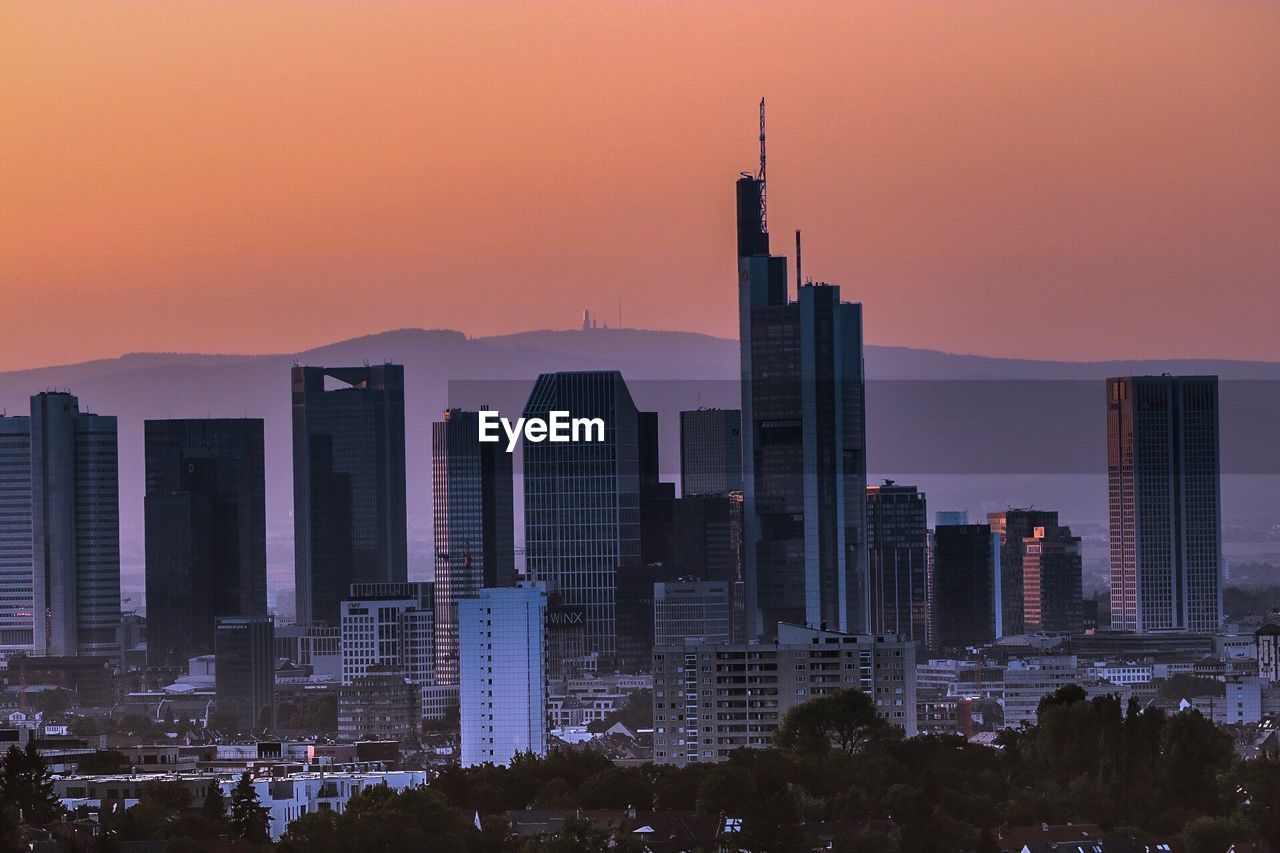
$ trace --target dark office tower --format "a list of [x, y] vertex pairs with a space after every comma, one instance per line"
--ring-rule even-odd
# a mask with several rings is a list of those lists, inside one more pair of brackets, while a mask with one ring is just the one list
[[296, 609], [297, 623], [339, 624], [339, 604], [354, 582], [405, 581], [407, 577], [404, 393], [403, 366], [388, 364], [350, 368], [294, 367], [292, 371]]
[[1212, 632], [1220, 629], [1222, 593], [1219, 479], [1218, 395], [1217, 376], [1163, 376], [1108, 378], [1108, 462], [1111, 574], [1111, 628], [1139, 632], [1169, 630]]
[[1070, 527], [1038, 526], [1023, 541], [1024, 625], [1026, 631], [1056, 634], [1070, 634], [1083, 632], [1081, 539], [1072, 535]]
[[744, 587], [742, 574], [741, 543], [742, 504], [740, 492], [719, 495], [713, 494], [689, 496], [675, 501], [673, 523], [673, 567], [679, 575], [724, 583], [728, 591], [730, 606], [731, 633], [735, 642], [743, 642], [746, 632], [744, 621]]
[[773, 636], [779, 621], [861, 633], [869, 628], [866, 536], [866, 460], [861, 305], [841, 302], [839, 287], [825, 284], [799, 285], [795, 301], [788, 301], [785, 258], [770, 254], [764, 205], [765, 189], [762, 124], [761, 172], [738, 179], [737, 194], [746, 591], [753, 636]]
[[148, 621], [148, 663], [153, 666], [185, 666], [189, 657], [212, 654], [217, 617], [266, 615], [266, 585], [265, 482], [263, 421], [258, 419], [195, 419], [191, 420], [149, 420], [144, 423], [145, 467], [146, 598]]
[[1001, 558], [1001, 587], [1000, 594], [1001, 606], [999, 636], [1011, 636], [1025, 633], [1025, 586], [1023, 574], [1024, 552], [1024, 541], [1032, 536], [1036, 527], [1057, 528], [1059, 514], [1055, 511], [1043, 511], [1030, 508], [1010, 508], [1005, 511], [988, 513], [987, 521], [993, 532], [999, 535]]
[[640, 458], [637, 411], [620, 372], [609, 371], [541, 374], [524, 409], [525, 417], [548, 418], [551, 411], [569, 411], [574, 418], [601, 418], [604, 423], [604, 441], [524, 442], [523, 451], [527, 569], [531, 581], [544, 583], [549, 594], [558, 594], [565, 605], [584, 609], [587, 653], [596, 655], [602, 666], [612, 666], [617, 653], [616, 594], [620, 577], [640, 572]]
[[683, 495], [724, 494], [742, 490], [742, 459], [741, 414], [739, 410], [700, 409], [680, 412], [681, 483]]
[[457, 601], [477, 595], [480, 589], [515, 585], [513, 483], [512, 457], [501, 443], [480, 443], [477, 412], [450, 408], [432, 428], [432, 472], [435, 557], [435, 674], [437, 684], [458, 684], [458, 646]]
[[884, 484], [869, 486], [867, 490], [867, 521], [868, 565], [871, 605], [871, 634], [898, 635], [924, 644], [927, 630], [926, 561], [927, 539], [927, 519], [925, 495], [914, 486], [901, 486], [888, 479]]
[[929, 637], [933, 648], [944, 652], [989, 644], [998, 636], [996, 628], [999, 599], [1000, 556], [997, 541], [988, 524], [938, 525], [933, 534], [933, 549]]
[[67, 393], [44, 392], [31, 398], [31, 462], [34, 618], [33, 654], [40, 655], [107, 655], [119, 652], [117, 637], [120, 618], [118, 455], [116, 418], [80, 412], [77, 398]]
[[273, 729], [275, 722], [274, 625], [270, 616], [218, 618], [215, 630], [215, 699], [217, 711], [234, 719], [236, 728], [241, 731]]
[[675, 495], [674, 483], [660, 482], [661, 472], [659, 450], [658, 412], [637, 412], [637, 431], [639, 451], [641, 547], [641, 562], [646, 565], [666, 565], [672, 560], [672, 518]]
[[7, 655], [32, 652], [34, 595], [33, 584], [31, 454], [30, 418], [26, 416], [0, 416], [0, 654]]

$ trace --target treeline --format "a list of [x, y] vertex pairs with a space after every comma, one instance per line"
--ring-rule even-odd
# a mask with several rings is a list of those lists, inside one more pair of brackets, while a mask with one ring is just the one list
[[[1145, 840], [1182, 838], [1190, 853], [1225, 850], [1230, 842], [1261, 840], [1280, 850], [1280, 760], [1238, 760], [1229, 737], [1194, 711], [1173, 715], [1108, 698], [1087, 699], [1080, 687], [1066, 687], [1041, 702], [1037, 726], [1003, 733], [996, 750], [949, 735], [908, 738], [876, 717], [870, 698], [857, 691], [845, 691], [801, 705], [788, 714], [771, 750], [736, 750], [726, 763], [679, 768], [651, 765], [619, 767], [587, 748], [555, 750], [545, 758], [521, 755], [508, 767], [451, 768], [440, 773], [428, 787], [396, 793], [379, 786], [353, 797], [342, 815], [322, 810], [292, 822], [278, 848], [299, 853], [418, 850], [475, 853], [631, 853], [638, 845], [588, 821], [570, 819], [558, 834], [530, 839], [512, 835], [503, 812], [533, 808], [697, 811], [742, 819], [738, 845], [752, 853], [800, 853], [805, 850], [803, 825], [821, 821], [840, 828], [836, 851], [907, 853], [994, 852], [1001, 827], [1095, 822], [1114, 836]], [[124, 815], [108, 813], [101, 843], [150, 837], [170, 840], [169, 850], [193, 849], [214, 836], [263, 846], [265, 829], [247, 794], [229, 804], [180, 802], [157, 788]], [[6, 805], [48, 803], [48, 776], [18, 754], [11, 783], [8, 760], [2, 777]]]
[[[851, 827], [838, 839], [836, 850], [917, 853], [995, 850], [1000, 827], [1097, 822], [1114, 835], [1142, 840], [1181, 837], [1191, 851], [1223, 851], [1230, 841], [1263, 840], [1280, 850], [1280, 761], [1236, 759], [1229, 737], [1193, 710], [1171, 716], [1111, 698], [1087, 699], [1080, 687], [1066, 687], [1041, 702], [1038, 726], [1002, 735], [1000, 749], [974, 745], [954, 736], [904, 737], [876, 718], [871, 701], [861, 692], [847, 691], [803, 704], [788, 715], [772, 750], [740, 750], [719, 765], [617, 767], [589, 750], [562, 750], [542, 759], [522, 755], [511, 766], [445, 770], [428, 789], [397, 795], [388, 791], [364, 793], [343, 816], [321, 813], [293, 823], [283, 846], [308, 853], [406, 849], [463, 850], [481, 853], [627, 850], [601, 830], [573, 821], [558, 838], [508, 839], [502, 813], [510, 809], [548, 808], [689, 810], [743, 818], [740, 846], [753, 853], [798, 853], [804, 849], [800, 827], [809, 821], [836, 821]], [[475, 813], [481, 816], [483, 830], [474, 829]]]

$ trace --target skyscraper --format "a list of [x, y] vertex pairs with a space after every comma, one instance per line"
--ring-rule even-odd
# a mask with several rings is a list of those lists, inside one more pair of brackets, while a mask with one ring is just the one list
[[294, 367], [292, 371], [296, 616], [300, 624], [318, 621], [338, 625], [340, 603], [354, 582], [399, 582], [407, 579], [407, 553], [403, 366], [386, 364], [351, 368]]
[[897, 485], [890, 479], [882, 485], [871, 485], [867, 490], [868, 571], [871, 603], [871, 630], [872, 634], [899, 635], [923, 644], [926, 638], [927, 622], [926, 580], [927, 576], [927, 516], [925, 495], [914, 486]]
[[218, 712], [229, 716], [239, 730], [259, 730], [273, 728], [275, 720], [274, 624], [271, 616], [252, 616], [248, 617], [221, 617], [216, 622], [214, 647], [215, 663], [215, 699]]
[[433, 519], [435, 548], [435, 667], [437, 684], [458, 684], [457, 601], [476, 594], [481, 588], [510, 586], [515, 584], [513, 484], [512, 457], [500, 443], [481, 443], [478, 439], [478, 412], [450, 408], [432, 428]]
[[1022, 557], [1023, 597], [1024, 609], [1023, 620], [1025, 631], [1063, 634], [1080, 633], [1085, 629], [1082, 601], [1082, 559], [1080, 538], [1073, 536], [1069, 527], [1055, 526], [1038, 526], [1023, 540]]
[[117, 633], [120, 620], [120, 583], [117, 418], [80, 412], [77, 398], [68, 393], [46, 392], [31, 397], [31, 464], [34, 618], [33, 654], [41, 655], [106, 655], [118, 652]]
[[1167, 630], [1214, 632], [1220, 627], [1222, 607], [1221, 528], [1219, 485], [1218, 391], [1216, 376], [1163, 376], [1111, 378], [1107, 380], [1108, 464], [1110, 528], [1111, 628], [1139, 632]]
[[731, 610], [731, 639], [735, 642], [746, 642], [745, 608], [741, 542], [742, 536], [742, 508], [741, 491], [725, 494], [690, 495], [675, 501], [673, 521], [673, 568], [679, 575], [725, 583], [729, 591]]
[[989, 644], [1000, 635], [1000, 562], [999, 539], [985, 523], [959, 525], [938, 525], [933, 532], [929, 613], [930, 622], [929, 635], [930, 647], [937, 650], [957, 650]]
[[523, 412], [525, 417], [548, 418], [550, 411], [569, 411], [574, 417], [601, 418], [605, 424], [603, 441], [525, 443], [523, 450], [527, 570], [531, 581], [545, 583], [548, 591], [558, 594], [565, 605], [582, 608], [585, 614], [587, 654], [597, 654], [601, 665], [612, 666], [617, 654], [617, 590], [620, 576], [640, 572], [640, 460], [637, 411], [620, 373], [615, 371], [548, 373], [539, 376]]
[[34, 581], [32, 539], [31, 442], [29, 416], [0, 416], [0, 654], [31, 653], [33, 642]]
[[217, 617], [266, 615], [266, 544], [263, 422], [258, 419], [201, 419], [197, 420], [149, 420], [144, 423], [145, 469], [146, 594], [148, 622], [148, 663], [153, 666], [184, 666], [191, 656], [213, 654], [215, 626]]
[[788, 299], [785, 258], [770, 253], [765, 204], [766, 192], [762, 101], [760, 171], [737, 180], [737, 217], [742, 399], [744, 503], [744, 547], [747, 607], [755, 636], [771, 636], [778, 621], [865, 633], [869, 624], [866, 537], [866, 460], [861, 305], [841, 302], [839, 287], [826, 284], [798, 284], [795, 302]]
[[1001, 636], [1019, 635], [1026, 631], [1024, 614], [1025, 608], [1025, 588], [1023, 571], [1025, 541], [1032, 536], [1037, 527], [1058, 528], [1058, 512], [1029, 508], [1010, 508], [1004, 511], [987, 513], [987, 521], [993, 533], [998, 534], [1001, 554]]
[[459, 601], [461, 762], [464, 767], [487, 763], [506, 765], [520, 751], [544, 755], [547, 749], [546, 618], [546, 596], [541, 589], [526, 587], [481, 590], [477, 596]]
[[742, 490], [742, 459], [741, 410], [699, 409], [680, 412], [681, 487], [683, 496], [722, 494]]

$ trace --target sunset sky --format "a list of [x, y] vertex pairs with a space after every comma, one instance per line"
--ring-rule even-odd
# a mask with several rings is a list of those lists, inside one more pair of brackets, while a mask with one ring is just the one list
[[790, 254], [793, 228], [804, 228], [806, 273], [844, 286], [845, 298], [864, 302], [867, 341], [996, 355], [1073, 359], [1190, 356], [1280, 359], [1280, 2], [801, 3], [9, 2], [0, 7], [0, 371], [139, 351], [282, 352], [392, 327], [450, 327], [474, 335], [577, 326], [583, 307], [629, 326], [736, 335], [733, 179], [756, 161], [756, 100], [769, 100], [770, 214], [776, 249]]

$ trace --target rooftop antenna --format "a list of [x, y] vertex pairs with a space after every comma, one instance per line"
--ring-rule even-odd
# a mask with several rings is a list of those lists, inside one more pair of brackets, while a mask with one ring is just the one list
[[802, 285], [802, 259], [801, 236], [801, 230], [796, 228], [795, 233], [796, 259], [796, 284], [798, 290]]
[[761, 186], [760, 190], [761, 220], [761, 230], [767, 233], [766, 177], [766, 121], [765, 100], [762, 96], [759, 105], [759, 127], [760, 163], [758, 176]]

